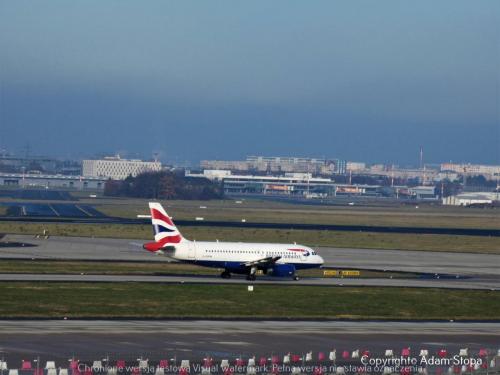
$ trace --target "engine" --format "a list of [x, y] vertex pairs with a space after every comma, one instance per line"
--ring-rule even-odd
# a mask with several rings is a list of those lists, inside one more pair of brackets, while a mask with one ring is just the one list
[[293, 276], [295, 273], [295, 267], [294, 265], [286, 264], [275, 264], [273, 268], [269, 270], [272, 276], [280, 277], [284, 277]]

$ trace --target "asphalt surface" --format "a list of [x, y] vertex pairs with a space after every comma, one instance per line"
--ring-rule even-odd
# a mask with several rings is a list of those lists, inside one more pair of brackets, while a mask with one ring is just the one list
[[[356, 249], [352, 248], [325, 248], [317, 248], [319, 254], [325, 259], [325, 266], [344, 268], [396, 271], [422, 273], [432, 273], [468, 276], [500, 277], [500, 255], [486, 254], [393, 250]], [[0, 247], [0, 258], [23, 259], [49, 259], [135, 261], [168, 262], [168, 258], [152, 254], [142, 249], [142, 244], [148, 241], [142, 240], [91, 238], [75, 237], [52, 237], [46, 239], [25, 235], [6, 235], [1, 242], [24, 243], [37, 246], [8, 246]]]
[[292, 322], [274, 321], [114, 321], [98, 321], [45, 320], [41, 321], [0, 321], [0, 354], [13, 363], [22, 359], [40, 357], [43, 365], [47, 359], [59, 361], [56, 365], [66, 367], [68, 358], [75, 356], [80, 359], [89, 361], [109, 356], [111, 360], [124, 359], [137, 362], [138, 357], [148, 358], [153, 361], [165, 358], [189, 359], [199, 361], [208, 354], [216, 360], [227, 359], [232, 361], [240, 355], [244, 358], [277, 355], [281, 357], [288, 352], [303, 354], [312, 350], [316, 358], [318, 352], [327, 352], [336, 349], [339, 357], [344, 349], [350, 352], [357, 349], [370, 350], [373, 356], [382, 356], [386, 349], [393, 349], [395, 354], [399, 354], [402, 348], [410, 347], [413, 355], [417, 356], [420, 349], [424, 348], [435, 354], [440, 349], [445, 348], [451, 353], [458, 354], [459, 349], [466, 347], [472, 352], [487, 348], [496, 353], [500, 344], [500, 323], [412, 322], [350, 322], [346, 321], [322, 322], [296, 321]]
[[[324, 286], [381, 286], [404, 287], [424, 287], [466, 289], [500, 290], [500, 255], [439, 252], [426, 252], [395, 250], [345, 249], [341, 248], [320, 248], [318, 250], [325, 260], [325, 266], [345, 268], [426, 273], [427, 277], [402, 279], [379, 278], [367, 279], [308, 278], [293, 282], [287, 279], [259, 277], [256, 283], [263, 284]], [[7, 235], [3, 239], [0, 249], [0, 259], [49, 259], [107, 261], [138, 261], [167, 262], [168, 258], [151, 254], [142, 249], [143, 240], [108, 239], [71, 237], [51, 237], [47, 239], [23, 235]], [[248, 283], [244, 278], [236, 277], [230, 280], [225, 280], [215, 277], [181, 276], [94, 275], [41, 275], [1, 274], [0, 281], [48, 281], [117, 282], [189, 283], [219, 284], [224, 283]]]

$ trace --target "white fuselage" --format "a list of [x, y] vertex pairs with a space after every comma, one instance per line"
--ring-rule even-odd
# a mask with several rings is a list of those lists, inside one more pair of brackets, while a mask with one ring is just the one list
[[208, 266], [221, 266], [223, 262], [234, 263], [243, 263], [250, 262], [269, 257], [280, 257], [275, 264], [293, 264], [297, 269], [318, 267], [323, 264], [323, 259], [312, 249], [303, 245], [291, 244], [255, 243], [227, 242], [199, 242], [187, 240], [175, 245], [175, 251], [170, 256], [175, 259], [182, 261], [193, 262]]

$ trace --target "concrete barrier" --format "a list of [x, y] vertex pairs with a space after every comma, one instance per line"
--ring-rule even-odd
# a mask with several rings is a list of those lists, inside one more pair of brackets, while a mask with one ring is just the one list
[[21, 369], [24, 370], [31, 370], [32, 368], [32, 366], [31, 361], [29, 361], [23, 360], [22, 363]]
[[428, 357], [429, 355], [429, 354], [428, 350], [424, 349], [421, 349], [419, 355], [421, 357]]

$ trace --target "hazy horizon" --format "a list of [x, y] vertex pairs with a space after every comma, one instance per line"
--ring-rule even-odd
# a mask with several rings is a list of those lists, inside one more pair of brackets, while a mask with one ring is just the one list
[[0, 0], [0, 147], [21, 155], [29, 144], [31, 154], [81, 158], [103, 153], [150, 158], [156, 151], [162, 160], [194, 163], [202, 159], [238, 160], [250, 155], [341, 158], [354, 161], [418, 165], [419, 146], [423, 145], [425, 163], [458, 162], [500, 164], [500, 1], [477, 2], [446, 0], [438, 2], [301, 1], [205, 2], [61, 1], [42, 2]]

